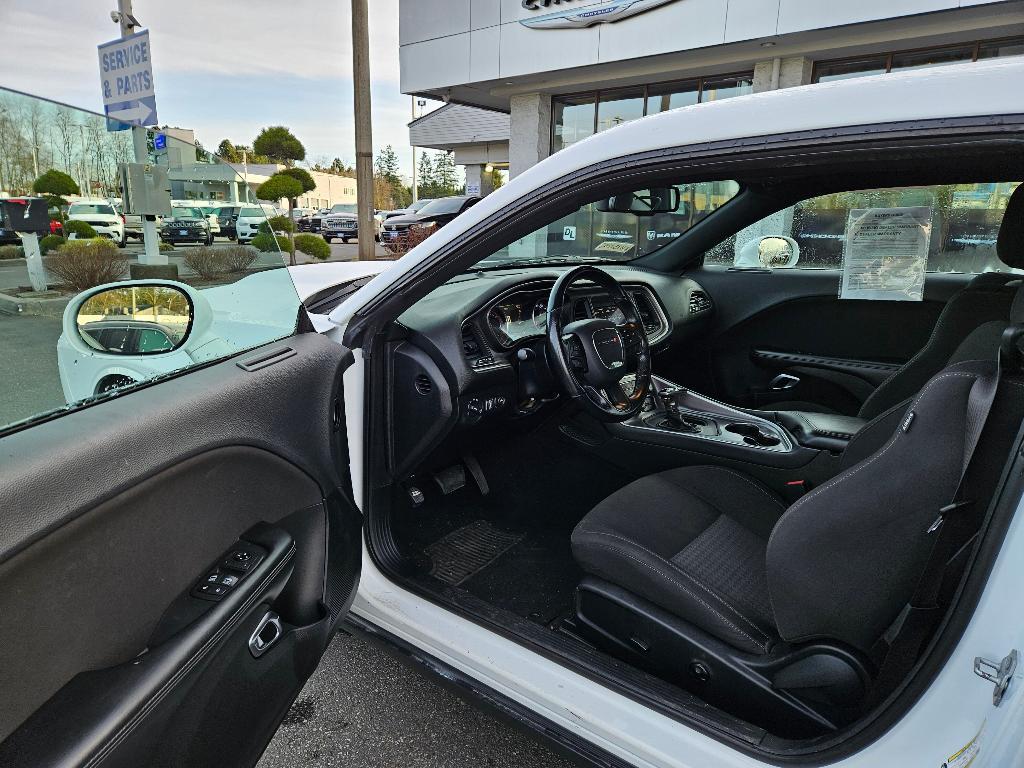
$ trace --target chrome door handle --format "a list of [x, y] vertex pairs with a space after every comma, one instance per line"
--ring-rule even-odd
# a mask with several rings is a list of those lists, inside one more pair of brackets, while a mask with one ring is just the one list
[[769, 389], [773, 391], [783, 391], [791, 389], [797, 386], [802, 380], [798, 377], [793, 375], [782, 373], [773, 378], [769, 384]]
[[280, 638], [283, 634], [283, 628], [279, 617], [276, 613], [268, 612], [262, 618], [250, 638], [248, 643], [249, 649], [254, 658], [258, 658], [267, 652]]

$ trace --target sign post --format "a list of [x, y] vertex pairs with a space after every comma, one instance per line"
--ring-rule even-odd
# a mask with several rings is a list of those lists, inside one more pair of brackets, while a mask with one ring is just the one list
[[[118, 0], [117, 18], [121, 29], [121, 37], [98, 46], [99, 63], [104, 110], [108, 118], [108, 130], [123, 130], [126, 126], [131, 125], [135, 162], [144, 165], [149, 162], [149, 155], [146, 126], [157, 125], [158, 121], [149, 34], [149, 30], [133, 31], [140, 25], [132, 14], [131, 0]], [[167, 265], [168, 257], [159, 251], [159, 240], [154, 217], [142, 216], [145, 252], [140, 257], [140, 264]]]

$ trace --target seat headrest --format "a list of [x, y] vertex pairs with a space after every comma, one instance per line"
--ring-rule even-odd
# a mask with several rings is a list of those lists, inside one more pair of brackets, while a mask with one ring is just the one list
[[1024, 269], [1024, 184], [1020, 184], [1015, 190], [1008, 202], [998, 236], [996, 249], [998, 257], [1003, 263], [1012, 268]]

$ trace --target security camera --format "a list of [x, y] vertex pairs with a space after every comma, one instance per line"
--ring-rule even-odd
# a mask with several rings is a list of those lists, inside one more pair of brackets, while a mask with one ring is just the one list
[[120, 23], [120, 13], [113, 9], [110, 13], [110, 18], [115, 24]]

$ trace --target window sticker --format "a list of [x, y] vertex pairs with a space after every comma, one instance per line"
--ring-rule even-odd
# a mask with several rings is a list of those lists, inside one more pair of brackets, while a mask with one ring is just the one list
[[922, 301], [932, 226], [932, 208], [921, 207], [854, 209], [849, 212], [843, 250], [843, 268], [840, 295], [840, 299], [855, 299], [905, 301]]

